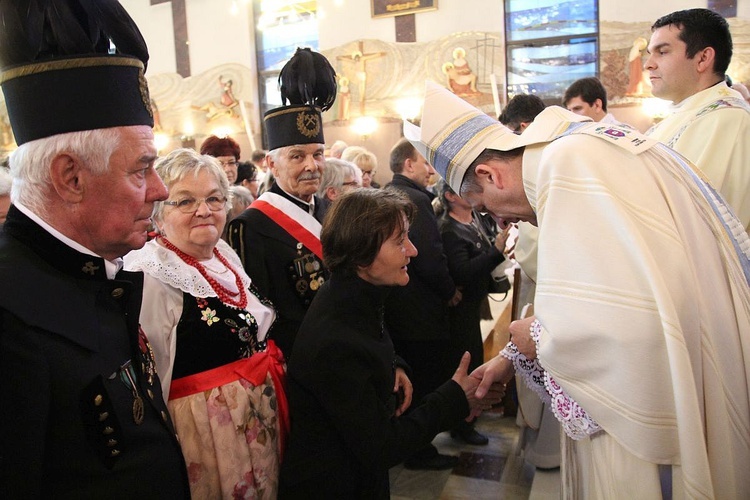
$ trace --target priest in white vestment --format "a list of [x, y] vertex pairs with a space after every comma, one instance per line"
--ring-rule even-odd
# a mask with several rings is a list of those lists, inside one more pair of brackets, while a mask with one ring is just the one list
[[[644, 68], [649, 71], [653, 95], [673, 102], [666, 117], [647, 132], [649, 136], [666, 144], [680, 153], [700, 168], [738, 216], [746, 230], [750, 229], [750, 124], [750, 106], [740, 93], [728, 87], [725, 81], [725, 72], [732, 56], [732, 41], [727, 23], [720, 15], [706, 9], [691, 9], [672, 13], [657, 20], [652, 27], [653, 32], [649, 45], [649, 55]], [[684, 40], [695, 40], [689, 46]]]
[[478, 369], [473, 375], [484, 378], [477, 395], [491, 382], [510, 378], [513, 366], [552, 407], [566, 434], [562, 460], [563, 493], [566, 498], [750, 498], [750, 363], [750, 240], [742, 225], [697, 168], [671, 149], [631, 129], [592, 122], [556, 106], [545, 109], [521, 136], [514, 135], [491, 118], [439, 86], [428, 82], [420, 128], [405, 122], [405, 134], [453, 188], [479, 210], [491, 212], [502, 224], [525, 220], [539, 227], [535, 316], [511, 324], [512, 341], [501, 354]]

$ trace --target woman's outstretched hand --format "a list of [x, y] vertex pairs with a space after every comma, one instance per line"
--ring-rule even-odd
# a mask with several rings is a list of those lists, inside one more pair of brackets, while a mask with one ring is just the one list
[[455, 373], [452, 379], [459, 384], [464, 391], [470, 407], [470, 415], [467, 420], [480, 414], [482, 411], [490, 409], [493, 405], [499, 403], [503, 396], [505, 391], [505, 385], [500, 383], [494, 384], [488, 382], [486, 392], [482, 393], [482, 397], [478, 397], [477, 390], [482, 382], [482, 378], [467, 374], [471, 358], [470, 353], [465, 352]]

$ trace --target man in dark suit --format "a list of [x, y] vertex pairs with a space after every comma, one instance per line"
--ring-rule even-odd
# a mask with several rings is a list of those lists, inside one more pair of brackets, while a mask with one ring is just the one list
[[[390, 166], [394, 175], [392, 181], [386, 186], [404, 192], [418, 208], [409, 231], [409, 237], [418, 250], [418, 255], [411, 259], [408, 271], [410, 279], [406, 286], [393, 288], [386, 301], [385, 321], [397, 352], [411, 367], [415, 402], [436, 389], [443, 381], [450, 377], [450, 367], [453, 363], [450, 354], [448, 307], [457, 304], [461, 299], [461, 293], [456, 287], [450, 275], [436, 219], [431, 203], [434, 195], [425, 189], [435, 171], [422, 155], [406, 140], [402, 139], [391, 149]], [[406, 461], [405, 466], [411, 469], [451, 469], [459, 462], [456, 457], [439, 454], [434, 446], [430, 445]]]
[[[145, 244], [154, 202], [167, 198], [167, 190], [154, 170], [153, 119], [143, 73], [148, 54], [139, 33], [125, 11], [115, 2], [106, 2], [106, 12], [116, 12], [114, 19], [99, 19], [102, 11], [88, 12], [77, 4], [58, 18], [70, 32], [76, 30], [96, 38], [78, 54], [49, 60], [49, 54], [70, 54], [71, 42], [66, 37], [64, 52], [57, 44], [55, 33], [44, 33], [44, 64], [37, 63], [36, 44], [24, 51], [26, 41], [13, 24], [14, 6], [5, 1], [0, 10], [0, 21], [6, 28], [0, 36], [3, 70], [2, 85], [18, 149], [10, 159], [14, 183], [9, 212], [0, 236], [0, 377], [0, 498], [132, 498], [189, 498], [187, 470], [163, 397], [150, 344], [138, 325], [142, 293], [142, 274], [122, 271], [122, 255]], [[111, 33], [107, 23], [127, 24], [129, 35], [112, 37], [118, 54], [108, 55], [109, 44], [98, 44], [104, 32]], [[119, 46], [126, 47], [133, 56], [119, 53]]]
[[[307, 309], [327, 275], [323, 266], [320, 232], [324, 205], [316, 194], [325, 163], [321, 108], [315, 104], [320, 100], [332, 103], [335, 95], [334, 71], [324, 56], [306, 49], [299, 49], [281, 71], [283, 103], [288, 97], [293, 104], [268, 111], [264, 117], [269, 150], [266, 160], [276, 182], [246, 210], [230, 222], [228, 233], [229, 243], [239, 255], [246, 271], [262, 294], [272, 301], [278, 313], [277, 321], [269, 334], [288, 359], [291, 354], [294, 339]], [[290, 95], [299, 82], [311, 76], [304, 74], [291, 74], [299, 67], [315, 68], [317, 79], [316, 92], [324, 79], [332, 85], [333, 96], [327, 97]]]

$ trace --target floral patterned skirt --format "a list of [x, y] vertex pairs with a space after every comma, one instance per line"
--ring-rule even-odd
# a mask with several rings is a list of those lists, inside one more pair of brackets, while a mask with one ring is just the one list
[[212, 370], [172, 381], [170, 392], [169, 410], [177, 432], [187, 466], [192, 497], [196, 499], [256, 499], [273, 499], [277, 496], [279, 468], [285, 437], [288, 433], [288, 409], [283, 387], [284, 366], [282, 355], [274, 356], [269, 350]]

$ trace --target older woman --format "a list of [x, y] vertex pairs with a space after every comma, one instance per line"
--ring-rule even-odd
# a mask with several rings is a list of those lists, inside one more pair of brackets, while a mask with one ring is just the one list
[[357, 166], [361, 171], [362, 187], [369, 188], [371, 187], [376, 188], [381, 187], [374, 180], [378, 164], [376, 155], [365, 148], [358, 146], [350, 146], [343, 151], [341, 159], [347, 161], [351, 162]]
[[227, 216], [228, 181], [217, 159], [199, 155], [190, 149], [179, 149], [159, 161], [155, 168], [169, 189], [169, 199], [155, 204], [153, 217], [159, 235], [142, 249], [127, 255], [126, 268], [145, 272], [144, 293], [140, 322], [152, 345], [165, 397], [180, 440], [188, 469], [192, 496], [196, 498], [229, 498], [233, 497], [274, 498], [276, 494], [280, 452], [287, 423], [285, 396], [282, 391], [283, 358], [273, 342], [266, 340], [276, 316], [271, 303], [258, 294], [233, 250], [220, 238]]
[[212, 135], [205, 139], [201, 145], [200, 154], [212, 156], [218, 160], [222, 167], [230, 184], [235, 184], [238, 177], [238, 168], [241, 151], [239, 144], [230, 137], [219, 137]]
[[478, 381], [467, 375], [469, 355], [465, 356], [453, 378], [425, 397], [418, 407], [403, 415], [411, 400], [411, 385], [405, 375], [403, 363], [396, 357], [391, 339], [383, 327], [383, 301], [390, 288], [408, 284], [407, 264], [418, 253], [408, 237], [409, 222], [415, 209], [407, 198], [392, 190], [357, 189], [338, 198], [326, 216], [321, 234], [324, 259], [333, 274], [316, 295], [300, 328], [289, 364], [288, 387], [292, 429], [281, 472], [279, 498], [389, 498], [388, 470], [430, 442], [437, 433], [450, 428], [469, 415], [469, 410], [490, 402], [478, 402], [473, 396]]
[[319, 188], [317, 194], [325, 204], [326, 208], [339, 196], [345, 192], [362, 186], [362, 178], [359, 170], [353, 163], [335, 158], [328, 158], [325, 162], [325, 168], [322, 174]]

